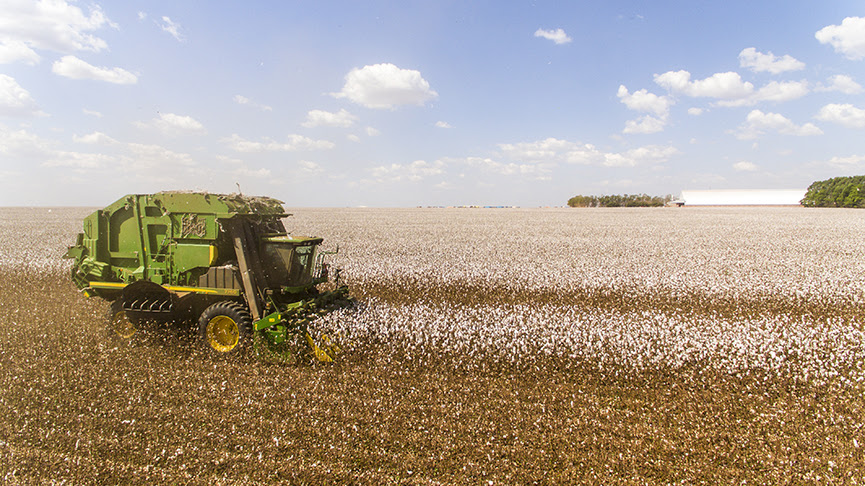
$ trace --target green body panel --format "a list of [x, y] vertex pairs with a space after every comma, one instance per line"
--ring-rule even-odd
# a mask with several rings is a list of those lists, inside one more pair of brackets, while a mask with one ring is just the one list
[[[287, 216], [281, 202], [273, 198], [200, 193], [164, 192], [148, 195], [129, 195], [86, 217], [76, 245], [70, 248], [66, 256], [75, 260], [73, 279], [81, 289], [92, 288], [95, 295], [104, 294], [104, 289], [90, 287], [90, 282], [119, 282], [127, 284], [143, 280], [166, 286], [200, 287], [200, 278], [211, 268], [236, 263], [237, 259], [231, 235], [226, 226], [227, 221], [240, 220], [251, 229], [258, 244], [257, 253], [263, 257], [277, 248], [291, 254], [290, 260], [296, 262], [295, 247], [307, 255], [302, 269], [292, 272], [282, 272], [283, 281], [275, 281], [275, 271], [268, 272], [267, 288], [309, 289], [317, 283], [313, 277], [315, 247], [322, 242], [321, 238], [291, 237], [287, 235], [281, 219]], [[259, 265], [269, 270], [280, 262], [260, 261]]]
[[197, 268], [208, 267], [215, 261], [216, 251], [216, 246], [211, 244], [195, 242], [184, 242], [182, 243], [176, 243], [173, 248], [173, 267], [176, 272], [183, 273]]

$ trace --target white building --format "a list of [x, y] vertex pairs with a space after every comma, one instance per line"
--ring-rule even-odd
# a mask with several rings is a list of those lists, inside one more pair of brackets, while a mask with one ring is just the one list
[[757, 206], [774, 205], [799, 205], [800, 200], [804, 198], [807, 190], [803, 189], [783, 190], [683, 190], [681, 198], [686, 206], [725, 205], [753, 205]]

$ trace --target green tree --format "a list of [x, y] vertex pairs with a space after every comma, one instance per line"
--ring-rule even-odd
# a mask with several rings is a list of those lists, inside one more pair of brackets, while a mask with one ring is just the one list
[[799, 202], [806, 207], [832, 207], [861, 208], [865, 207], [865, 176], [854, 176], [850, 177], [838, 177], [822, 181], [815, 181], [809, 187], [805, 197]]
[[619, 195], [585, 196], [581, 195], [575, 196], [568, 200], [569, 207], [659, 207], [674, 199], [672, 195], [660, 196], [650, 196], [646, 194], [633, 195], [625, 194]]

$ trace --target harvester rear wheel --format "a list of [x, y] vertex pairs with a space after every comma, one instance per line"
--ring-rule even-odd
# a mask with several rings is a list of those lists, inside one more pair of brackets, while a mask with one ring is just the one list
[[224, 301], [213, 304], [202, 313], [199, 322], [199, 333], [205, 348], [212, 352], [220, 354], [236, 353], [251, 341], [251, 317], [247, 309], [241, 304], [230, 301]]
[[123, 340], [130, 340], [139, 329], [140, 324], [138, 319], [129, 315], [129, 313], [123, 309], [123, 302], [121, 298], [111, 303], [108, 316], [109, 322], [109, 329], [112, 335]]

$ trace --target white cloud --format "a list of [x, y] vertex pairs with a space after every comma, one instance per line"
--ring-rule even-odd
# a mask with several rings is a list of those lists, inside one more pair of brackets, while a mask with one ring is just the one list
[[243, 167], [241, 175], [258, 178], [265, 179], [269, 179], [272, 177], [272, 173], [270, 169], [265, 168], [261, 168], [253, 170], [243, 165]]
[[0, 41], [0, 64], [9, 64], [14, 62], [21, 61], [30, 65], [34, 65], [39, 62], [40, 56], [23, 42], [11, 40], [9, 41]]
[[542, 165], [548, 165], [560, 163], [567, 163], [613, 167], [614, 166], [632, 166], [664, 162], [680, 152], [672, 146], [665, 146], [651, 145], [629, 150], [625, 152], [604, 152], [591, 144], [581, 144], [553, 138], [548, 138], [540, 141], [512, 144], [499, 144], [503, 157], [523, 162]]
[[147, 13], [142, 11], [138, 11], [137, 14], [139, 21], [142, 21], [146, 19], [147, 17]]
[[21, 157], [36, 160], [54, 152], [50, 142], [24, 130], [11, 131], [7, 130], [5, 126], [0, 125], [0, 153], [8, 157]]
[[71, 5], [64, 0], [49, 0], [29, 1], [14, 0], [4, 2], [3, 14], [0, 18], [0, 62], [9, 62], [22, 61], [35, 64], [40, 58], [33, 49], [49, 50], [64, 53], [79, 51], [97, 52], [107, 48], [107, 43], [102, 39], [89, 33], [106, 26], [117, 28], [103, 13], [98, 5], [94, 5], [89, 8], [89, 14], [85, 15], [79, 7]]
[[53, 63], [52, 72], [65, 77], [78, 80], [85, 79], [103, 81], [118, 84], [135, 84], [138, 80], [137, 76], [121, 68], [106, 68], [93, 66], [74, 56], [68, 55]]
[[444, 163], [440, 161], [429, 163], [423, 160], [417, 160], [409, 164], [392, 164], [388, 166], [381, 166], [370, 169], [373, 177], [379, 182], [399, 182], [404, 181], [417, 182], [428, 177], [444, 174]]
[[261, 142], [247, 140], [236, 134], [232, 134], [231, 136], [220, 140], [225, 143], [232, 149], [239, 152], [286, 152], [312, 150], [323, 150], [332, 149], [335, 145], [331, 142], [323, 140], [316, 140], [296, 134], [288, 135], [288, 142], [279, 142], [265, 137]]
[[533, 142], [525, 142], [513, 144], [500, 144], [499, 146], [505, 157], [518, 160], [536, 163], [543, 162], [552, 162], [561, 160], [569, 151], [579, 149], [580, 145], [569, 141], [552, 138], [548, 138], [544, 140]]
[[732, 166], [735, 171], [740, 172], [752, 172], [757, 170], [759, 168], [754, 163], [746, 161], [741, 161], [736, 163]]
[[321, 174], [325, 172], [323, 168], [318, 164], [314, 162], [308, 161], [300, 161], [298, 164], [300, 173], [304, 176], [315, 176]]
[[556, 44], [559, 45], [568, 43], [572, 41], [572, 38], [567, 35], [563, 29], [559, 28], [554, 30], [550, 30], [538, 29], [534, 34], [535, 37], [541, 37], [552, 41]]
[[783, 135], [802, 136], [809, 136], [820, 135], [824, 132], [810, 122], [800, 126], [794, 124], [793, 122], [782, 115], [775, 113], [765, 113], [759, 110], [753, 110], [747, 115], [745, 124], [740, 127], [736, 133], [737, 138], [744, 140], [754, 139], [768, 132], [775, 132]]
[[270, 182], [274, 182], [271, 171], [267, 168], [263, 168], [254, 169], [249, 167], [244, 160], [225, 156], [216, 156], [217, 159], [226, 163], [230, 167], [226, 172], [232, 176], [259, 179], [264, 179]]
[[842, 157], [836, 156], [831, 158], [827, 163], [832, 166], [849, 170], [858, 167], [856, 166], [861, 166], [865, 167], [865, 155], [851, 155], [853, 156]]
[[378, 136], [382, 133], [377, 129], [373, 127], [367, 127], [365, 131], [366, 131], [367, 136], [373, 137], [374, 136]]
[[778, 58], [771, 52], [767, 54], [759, 52], [752, 46], [741, 51], [739, 55], [740, 66], [751, 69], [755, 72], [769, 72], [773, 74], [804, 69], [805, 64], [788, 55]]
[[96, 169], [107, 165], [114, 161], [114, 157], [102, 154], [93, 154], [64, 151], [55, 151], [52, 156], [46, 159], [41, 165], [45, 167], [66, 167], [80, 170], [89, 169]]
[[302, 126], [311, 128], [321, 126], [345, 128], [351, 127], [358, 118], [342, 108], [339, 112], [335, 113], [319, 110], [312, 110], [308, 112], [307, 119]]
[[760, 88], [753, 98], [756, 101], [768, 101], [781, 102], [801, 98], [809, 92], [808, 85], [808, 81], [797, 81], [781, 82], [773, 81]]
[[94, 110], [90, 110], [85, 108], [81, 110], [84, 114], [96, 117], [96, 118], [100, 118], [104, 117], [102, 113]]
[[643, 117], [635, 120], [628, 120], [622, 133], [631, 134], [650, 134], [663, 131], [667, 120], [647, 115]]
[[135, 125], [140, 128], [154, 127], [167, 135], [173, 135], [182, 133], [191, 134], [202, 134], [206, 133], [206, 129], [200, 122], [189, 116], [179, 115], [171, 113], [160, 113], [158, 118], [155, 118], [148, 123], [136, 122]]
[[629, 150], [622, 153], [608, 153], [604, 154], [604, 161], [602, 165], [610, 167], [633, 167], [638, 165], [663, 163], [673, 156], [679, 153], [678, 149], [671, 146], [650, 145]]
[[160, 118], [154, 121], [155, 126], [165, 132], [174, 132], [178, 131], [190, 133], [205, 133], [206, 131], [204, 127], [200, 122], [189, 116], [178, 115], [171, 113], [160, 114]]
[[361, 141], [361, 139], [358, 135], [354, 134], [350, 134], [346, 136], [349, 141], [355, 142], [357, 143]]
[[244, 105], [252, 107], [259, 109], [263, 111], [272, 111], [272, 107], [267, 105], [261, 104], [250, 99], [250, 98], [240, 95], [236, 95], [232, 98], [237, 104]]
[[35, 101], [27, 90], [21, 87], [14, 78], [4, 74], [0, 74], [0, 116], [19, 117], [38, 116], [45, 115], [38, 108]]
[[273, 176], [271, 170], [264, 168], [253, 169], [244, 163], [240, 163], [232, 172], [232, 174], [238, 176], [255, 178], [260, 179], [269, 179]]
[[[117, 154], [98, 153], [92, 153], [62, 150], [57, 148], [59, 141], [45, 139], [24, 130], [9, 132], [0, 125], [0, 153], [5, 159], [18, 161], [18, 165], [29, 164], [36, 166], [58, 168], [77, 173], [98, 171], [102, 175], [113, 173], [145, 180], [176, 183], [182, 174], [193, 174], [198, 181], [203, 172], [191, 154], [173, 152], [161, 146], [133, 143], [121, 143], [99, 132], [72, 138], [77, 143], [109, 146]], [[67, 177], [70, 172], [60, 173]]]
[[829, 85], [821, 85], [816, 88], [815, 91], [838, 91], [845, 94], [857, 94], [863, 92], [863, 87], [852, 79], [854, 78], [847, 75], [836, 75], [829, 78]]
[[670, 106], [675, 103], [671, 98], [650, 93], [644, 88], [631, 94], [623, 84], [618, 87], [617, 98], [631, 110], [653, 113], [655, 116], [648, 115], [638, 119], [627, 121], [623, 133], [630, 134], [638, 133], [641, 134], [648, 134], [660, 132], [666, 127]]
[[8, 131], [0, 125], [0, 154], [11, 160], [16, 159], [22, 162], [49, 167], [66, 167], [78, 170], [93, 169], [108, 165], [115, 159], [109, 155], [75, 152], [56, 149], [57, 141], [45, 139], [24, 130]]
[[467, 157], [463, 159], [450, 159], [451, 162], [459, 163], [474, 167], [478, 167], [485, 171], [507, 176], [530, 176], [534, 175], [536, 179], [547, 179], [545, 175], [550, 171], [547, 167], [534, 164], [503, 163], [490, 158], [472, 157]]
[[439, 128], [448, 129], [453, 127], [448, 123], [444, 121], [438, 121], [435, 123], [435, 127]]
[[843, 125], [852, 128], [861, 128], [865, 127], [865, 110], [856, 107], [850, 104], [829, 104], [822, 107], [816, 118], [822, 121], [826, 121]]
[[859, 17], [847, 17], [842, 21], [841, 25], [833, 25], [827, 26], [815, 33], [815, 37], [820, 43], [832, 45], [836, 52], [840, 53], [849, 59], [854, 60], [859, 60], [865, 58], [865, 18]]
[[782, 102], [800, 98], [809, 93], [808, 81], [798, 81], [782, 82], [772, 81], [761, 88], [757, 91], [750, 94], [750, 96], [734, 100], [724, 100], [717, 102], [718, 106], [734, 107], [747, 106], [751, 106], [763, 101]]
[[438, 94], [430, 89], [430, 85], [421, 75], [419, 71], [406, 69], [401, 69], [391, 63], [383, 63], [353, 69], [345, 76], [345, 85], [339, 93], [331, 93], [335, 98], [346, 98], [353, 102], [369, 108], [386, 109], [402, 105], [413, 105], [422, 106], [428, 101], [436, 98]]
[[668, 89], [673, 92], [692, 97], [709, 97], [721, 99], [738, 99], [750, 96], [754, 89], [753, 83], [743, 81], [738, 73], [732, 72], [717, 73], [708, 78], [701, 80], [691, 81], [691, 74], [683, 70], [678, 71], [670, 71], [663, 74], [654, 76], [654, 80], [658, 85]]
[[637, 111], [653, 113], [659, 117], [664, 118], [668, 115], [670, 106], [674, 103], [670, 98], [649, 93], [645, 88], [630, 94], [628, 90], [624, 85], [620, 85], [618, 89], [617, 96], [629, 109]]
[[702, 108], [696, 107], [692, 107], [687, 110], [687, 114], [694, 116], [698, 116], [704, 113], [705, 110]]
[[718, 99], [717, 105], [730, 107], [741, 106], [750, 106], [762, 101], [782, 102], [802, 97], [809, 92], [807, 81], [793, 81], [785, 82], [771, 81], [756, 91], [753, 84], [743, 80], [739, 74], [734, 72], [717, 73], [703, 80], [691, 81], [691, 74], [686, 71], [671, 71], [660, 75], [655, 75], [654, 79], [657, 84], [668, 89], [672, 92], [691, 97], [708, 97]]
[[173, 22], [168, 16], [162, 16], [162, 24], [160, 25], [163, 31], [167, 32], [173, 36], [176, 40], [181, 42], [185, 39], [179, 31], [181, 27], [180, 24]]
[[101, 132], [97, 131], [83, 136], [73, 136], [73, 141], [77, 143], [91, 144], [98, 145], [115, 145], [120, 143], [111, 137]]
[[197, 165], [190, 154], [175, 152], [158, 145], [133, 143], [128, 143], [127, 147], [134, 156], [134, 166], [139, 170], [158, 168], [162, 167], [174, 169], [178, 166], [185, 167], [191, 167]]

